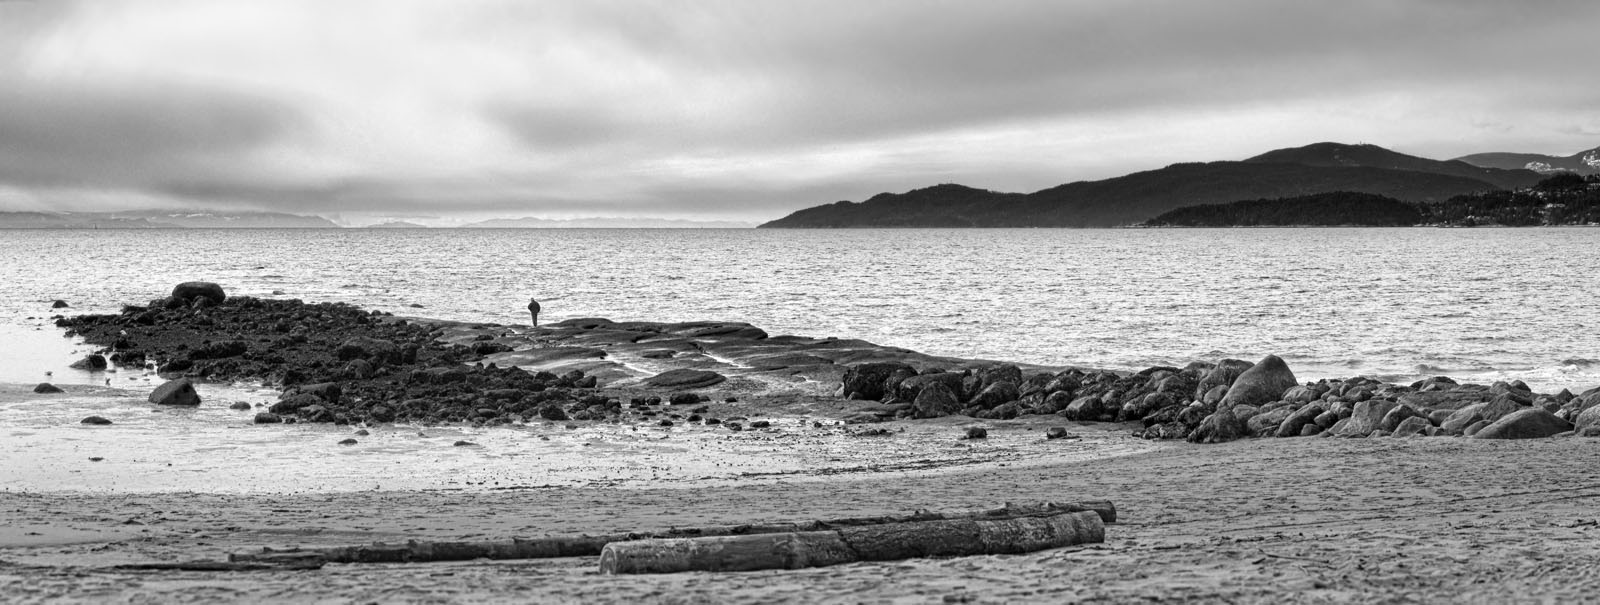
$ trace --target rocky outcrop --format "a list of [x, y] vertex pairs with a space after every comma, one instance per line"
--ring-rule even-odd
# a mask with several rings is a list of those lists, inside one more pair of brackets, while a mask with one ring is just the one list
[[680, 368], [658, 374], [644, 381], [644, 383], [650, 386], [674, 390], [689, 390], [705, 388], [724, 382], [726, 377], [714, 371]]

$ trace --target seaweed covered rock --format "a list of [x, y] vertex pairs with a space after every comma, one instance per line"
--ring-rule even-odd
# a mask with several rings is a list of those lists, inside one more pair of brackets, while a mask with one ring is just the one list
[[[445, 328], [364, 310], [344, 303], [305, 303], [301, 301], [228, 296], [222, 303], [199, 309], [166, 303], [124, 307], [120, 313], [62, 318], [57, 324], [100, 346], [117, 346], [117, 362], [155, 362], [162, 373], [192, 380], [264, 380], [286, 391], [267, 412], [282, 419], [310, 422], [395, 422], [500, 424], [538, 416], [541, 405], [565, 406], [598, 382], [578, 371], [564, 377], [478, 363], [482, 358], [468, 347], [441, 341]], [[488, 392], [516, 392], [516, 398], [487, 398]]]
[[219, 305], [226, 301], [227, 297], [222, 287], [218, 284], [212, 282], [192, 281], [178, 284], [171, 292], [170, 297], [175, 300], [187, 304], [201, 298], [206, 299], [210, 305]]

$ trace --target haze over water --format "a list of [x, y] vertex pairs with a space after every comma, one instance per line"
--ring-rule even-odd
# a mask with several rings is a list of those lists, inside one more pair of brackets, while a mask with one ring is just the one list
[[[1395, 381], [1433, 373], [1482, 380], [1519, 378], [1537, 387], [1585, 389], [1600, 384], [1600, 338], [1595, 337], [1600, 229], [1233, 229], [1203, 230], [220, 230], [6, 231], [0, 239], [0, 306], [14, 343], [0, 381], [29, 383], [73, 354], [46, 328], [50, 300], [66, 299], [74, 313], [109, 312], [163, 295], [177, 282], [194, 279], [220, 282], [231, 294], [345, 302], [399, 314], [486, 322], [525, 323], [528, 296], [543, 302], [543, 322], [579, 317], [659, 321], [728, 320], [752, 322], [771, 333], [856, 338], [937, 354], [1043, 364], [1132, 369], [1230, 357], [1254, 360], [1271, 352], [1284, 357], [1302, 380], [1362, 374]], [[57, 369], [57, 381], [76, 378]]]

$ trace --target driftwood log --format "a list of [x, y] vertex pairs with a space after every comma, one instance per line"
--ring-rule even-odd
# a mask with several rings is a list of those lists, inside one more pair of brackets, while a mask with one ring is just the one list
[[600, 558], [600, 572], [607, 574], [671, 573], [689, 571], [742, 571], [820, 567], [853, 562], [899, 560], [922, 557], [1018, 554], [1066, 546], [1104, 541], [1104, 526], [1100, 516], [1092, 512], [1069, 512], [1046, 516], [1029, 516], [1006, 519], [955, 519], [842, 527], [835, 530], [716, 537], [656, 539], [612, 543], [605, 546]]
[[231, 554], [230, 562], [267, 562], [314, 557], [327, 562], [348, 563], [377, 563], [455, 561], [478, 559], [521, 559], [598, 556], [607, 544], [640, 540], [803, 533], [921, 521], [1003, 519], [1057, 515], [1064, 512], [1086, 512], [1106, 523], [1116, 522], [1116, 509], [1110, 501], [1087, 501], [1072, 503], [1056, 503], [1008, 504], [1002, 508], [979, 511], [941, 513], [923, 510], [906, 515], [848, 518], [791, 523], [680, 528], [657, 532], [637, 532], [590, 536], [564, 536], [469, 542], [410, 541], [404, 542], [307, 549], [278, 549], [264, 548], [258, 552]]

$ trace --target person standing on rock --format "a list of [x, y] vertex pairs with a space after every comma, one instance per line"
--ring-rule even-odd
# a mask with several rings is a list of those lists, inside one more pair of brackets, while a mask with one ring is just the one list
[[538, 315], [541, 309], [539, 302], [535, 299], [531, 299], [527, 307], [531, 314], [532, 318], [532, 324], [535, 328], [538, 325], [537, 320]]

